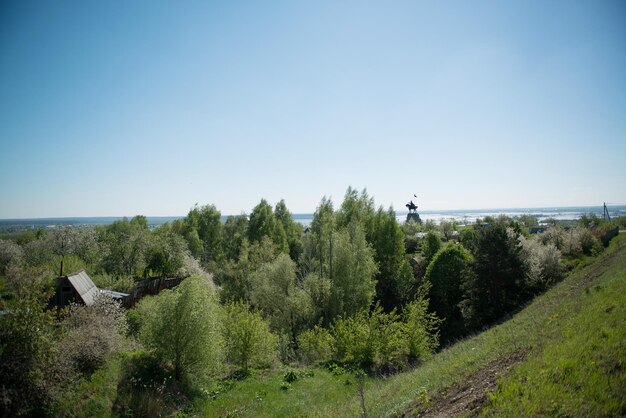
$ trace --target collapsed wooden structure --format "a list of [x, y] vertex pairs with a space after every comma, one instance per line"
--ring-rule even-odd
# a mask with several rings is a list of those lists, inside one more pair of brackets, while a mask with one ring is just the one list
[[106, 289], [99, 289], [84, 270], [79, 270], [81, 271], [68, 275], [57, 277], [55, 293], [50, 304], [58, 308], [62, 308], [72, 303], [83, 304], [89, 306], [93, 304], [98, 295], [105, 294], [120, 302], [125, 308], [131, 308], [142, 298], [147, 295], [155, 295], [159, 293], [163, 290], [172, 288], [178, 285], [182, 279], [174, 278], [159, 278], [143, 279], [136, 282], [130, 293], [124, 293]]

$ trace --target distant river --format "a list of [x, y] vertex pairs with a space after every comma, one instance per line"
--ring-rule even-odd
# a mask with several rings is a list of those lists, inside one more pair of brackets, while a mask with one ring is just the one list
[[[576, 220], [584, 214], [594, 213], [601, 218], [603, 214], [603, 206], [598, 206], [585, 207], [559, 207], [504, 209], [456, 210], [439, 210], [417, 211], [423, 221], [431, 220], [439, 224], [442, 220], [453, 221], [463, 224], [473, 223], [478, 218], [483, 218], [487, 216], [497, 216], [502, 214], [511, 217], [526, 215], [536, 216], [541, 223], [550, 219], [559, 220]], [[12, 219], [0, 219], [0, 230], [15, 229], [20, 230], [36, 228], [52, 228], [63, 225], [86, 226], [107, 225], [124, 217], [68, 217], [62, 218]], [[157, 217], [147, 216], [148, 224], [152, 227], [181, 218], [185, 216]], [[626, 216], [626, 205], [608, 205], [610, 217]], [[306, 226], [310, 225], [313, 219], [313, 214], [294, 214], [293, 217], [296, 222]], [[398, 222], [404, 223], [407, 211], [396, 211]], [[223, 216], [222, 221], [226, 220], [229, 216]]]
[[[595, 213], [600, 219], [603, 215], [603, 206], [584, 207], [558, 207], [536, 208], [498, 209], [456, 210], [434, 210], [422, 211], [418, 210], [420, 217], [423, 221], [431, 220], [437, 223], [444, 221], [456, 221], [457, 223], [464, 224], [474, 223], [476, 219], [488, 216], [496, 217], [500, 215], [505, 215], [511, 217], [517, 217], [523, 215], [529, 215], [537, 217], [540, 223], [545, 222], [551, 219], [562, 221], [567, 220], [577, 220], [584, 214]], [[607, 205], [611, 217], [626, 216], [626, 205]], [[313, 214], [293, 214], [294, 220], [306, 226], [310, 225], [313, 218]], [[398, 222], [403, 223], [406, 219], [407, 211], [396, 211], [396, 215]]]

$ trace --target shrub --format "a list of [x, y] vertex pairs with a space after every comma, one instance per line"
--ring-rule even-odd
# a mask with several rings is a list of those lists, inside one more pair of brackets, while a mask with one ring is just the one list
[[141, 326], [142, 321], [141, 314], [135, 309], [130, 309], [126, 311], [127, 334], [126, 332], [126, 336], [138, 337]]
[[554, 245], [557, 250], [563, 250], [565, 243], [565, 231], [560, 227], [550, 227], [544, 232], [540, 234], [536, 235], [540, 243], [544, 245], [550, 244]]
[[407, 304], [403, 310], [403, 317], [404, 323], [403, 332], [406, 346], [406, 350], [409, 360], [416, 361], [422, 360], [429, 356], [438, 346], [439, 342], [438, 340], [439, 336], [438, 329], [442, 321], [437, 318], [435, 314], [428, 311], [428, 300], [424, 297], [428, 290], [428, 286], [423, 286], [418, 293], [418, 298], [414, 301]]
[[586, 229], [581, 229], [579, 236], [580, 247], [584, 255], [595, 255], [603, 250], [603, 246], [601, 242], [590, 230]]
[[107, 362], [113, 354], [123, 351], [127, 346], [125, 335], [127, 330], [124, 312], [119, 303], [103, 293], [96, 297], [94, 304], [90, 306], [78, 305], [73, 305], [69, 308], [69, 312], [64, 324], [68, 330], [58, 344], [58, 350], [60, 354], [57, 360], [59, 369], [66, 373], [89, 374]]
[[367, 311], [361, 311], [353, 316], [346, 318], [338, 318], [332, 326], [331, 331], [335, 341], [333, 348], [333, 358], [340, 363], [368, 367], [373, 364], [376, 352], [375, 343], [371, 335], [369, 324]]
[[582, 249], [580, 239], [580, 234], [583, 229], [577, 228], [572, 228], [567, 231], [563, 231], [563, 239], [562, 246], [557, 248], [561, 249], [562, 253], [567, 256], [575, 258], [582, 256]]
[[6, 315], [0, 316], [0, 416], [4, 417], [25, 415], [32, 416], [42, 416], [50, 404], [52, 398], [49, 383], [49, 372], [52, 358], [56, 355], [53, 343], [54, 323], [54, 316], [52, 311], [45, 310], [45, 305], [32, 296], [19, 298]]
[[305, 331], [298, 336], [299, 353], [302, 360], [308, 364], [316, 364], [325, 363], [331, 360], [334, 340], [329, 331], [324, 328], [316, 326], [313, 329]]
[[528, 239], [520, 236], [520, 241], [522, 245], [525, 259], [528, 266], [527, 271], [527, 277], [528, 283], [532, 288], [540, 291], [545, 289], [562, 279], [563, 275], [563, 270], [561, 264], [561, 253], [552, 243], [542, 244], [539, 238], [532, 238]]
[[22, 260], [23, 256], [23, 251], [21, 247], [17, 244], [12, 241], [0, 239], [0, 275], [4, 275], [8, 266], [11, 264], [20, 264]]
[[266, 367], [270, 365], [276, 356], [277, 337], [270, 332], [268, 323], [261, 317], [260, 313], [249, 311], [248, 307], [242, 303], [234, 303], [224, 306], [224, 316], [221, 329], [227, 362], [237, 366], [246, 373], [249, 366], [258, 367]]
[[187, 376], [206, 377], [218, 371], [222, 364], [222, 345], [219, 324], [219, 306], [213, 292], [211, 283], [199, 277], [192, 276], [173, 289], [164, 291], [155, 297], [143, 299], [137, 307], [143, 318], [143, 323], [139, 333], [139, 339], [164, 365], [173, 367], [175, 378], [180, 381]]
[[145, 353], [130, 356], [124, 360], [123, 372], [117, 388], [117, 394], [112, 408], [117, 416], [157, 417], [164, 416], [169, 416], [179, 409], [187, 400], [185, 394], [186, 390], [173, 378], [173, 370], [165, 366], [157, 358]]
[[377, 306], [372, 312], [362, 311], [349, 318], [340, 318], [333, 324], [331, 331], [334, 338], [334, 361], [358, 368], [369, 368], [380, 371], [396, 370], [405, 366], [407, 357], [405, 336], [398, 315], [393, 311], [389, 313], [384, 313], [381, 307]]

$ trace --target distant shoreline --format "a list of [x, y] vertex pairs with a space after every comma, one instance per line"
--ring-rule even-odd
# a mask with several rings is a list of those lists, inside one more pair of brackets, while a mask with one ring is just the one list
[[[432, 220], [436, 222], [443, 220], [448, 220], [472, 222], [477, 218], [482, 218], [489, 216], [507, 215], [512, 217], [524, 215], [536, 216], [541, 222], [548, 219], [565, 220], [576, 220], [583, 214], [592, 213], [602, 217], [602, 205], [594, 206], [547, 207], [533, 208], [510, 208], [476, 209], [438, 210], [418, 210], [423, 220]], [[105, 216], [103, 217], [59, 217], [37, 218], [0, 219], [0, 228], [5, 229], [13, 227], [17, 229], [32, 229], [70, 225], [77, 226], [90, 226], [107, 225], [125, 218], [124, 216]], [[149, 225], [153, 227], [179, 219], [183, 219], [186, 215], [180, 216], [146, 216]], [[610, 216], [626, 216], [626, 205], [608, 205]], [[313, 213], [292, 214], [295, 221], [305, 225], [309, 225], [313, 218]], [[397, 219], [402, 222], [406, 218], [407, 210], [396, 211]], [[223, 221], [232, 216], [237, 215], [225, 215], [221, 217]], [[127, 215], [127, 219], [132, 218]]]

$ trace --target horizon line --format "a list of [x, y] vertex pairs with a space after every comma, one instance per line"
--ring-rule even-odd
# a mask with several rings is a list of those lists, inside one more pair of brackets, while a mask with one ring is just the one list
[[[594, 208], [602, 208], [602, 205], [569, 205], [565, 206], [547, 205], [548, 206], [520, 207], [468, 208], [446, 209], [425, 209], [420, 212], [426, 213], [449, 212], [458, 212], [507, 211], [524, 210], [526, 211], [551, 209]], [[98, 218], [112, 218], [121, 219], [126, 218], [131, 219], [136, 216], [144, 216], [147, 218], [183, 218], [188, 215], [150, 215], [137, 214], [133, 215], [102, 215], [58, 216], [29, 217], [19, 218], [0, 218], [0, 221], [17, 221], [40, 220], [60, 220], [75, 219]], [[301, 215], [313, 215], [315, 211], [310, 212], [305, 212], [291, 213], [292, 216]], [[620, 203], [606, 203], [607, 207], [626, 206], [626, 204]], [[237, 215], [229, 214], [222, 214], [221, 217], [230, 217], [248, 214], [243, 212]], [[409, 213], [405, 210], [393, 210], [398, 214]]]

